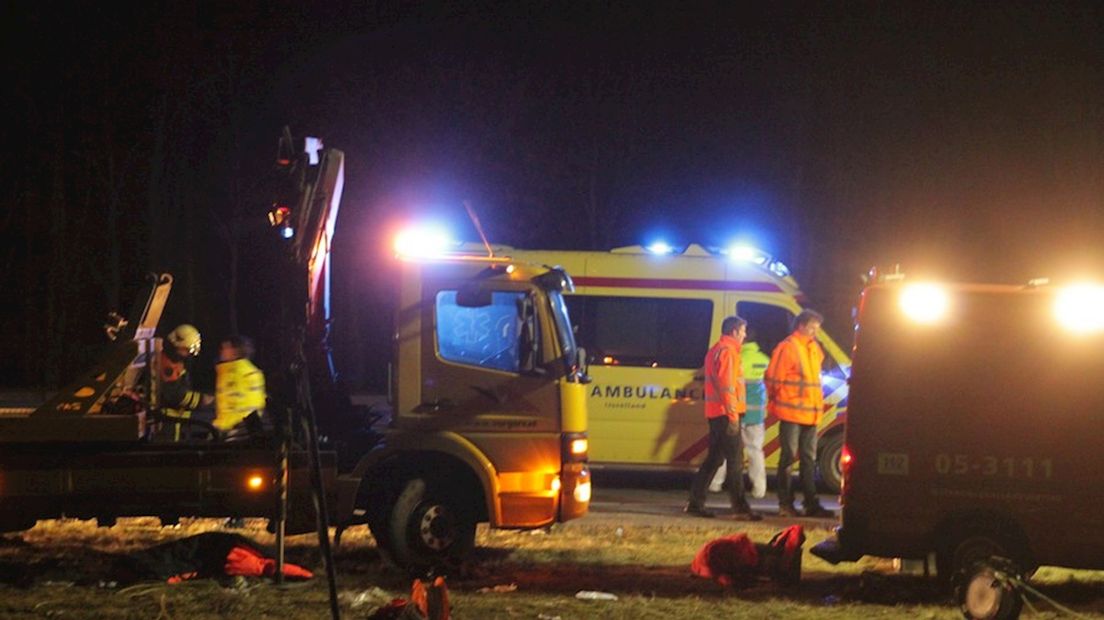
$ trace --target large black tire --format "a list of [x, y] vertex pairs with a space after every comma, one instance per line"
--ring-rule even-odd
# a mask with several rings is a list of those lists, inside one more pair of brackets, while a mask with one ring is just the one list
[[373, 498], [367, 509], [367, 523], [370, 531], [376, 542], [378, 552], [381, 558], [385, 563], [397, 565], [394, 556], [393, 545], [390, 536], [390, 513], [387, 509], [388, 505], [381, 494]]
[[429, 571], [445, 572], [458, 566], [474, 547], [476, 526], [476, 520], [470, 498], [464, 498], [461, 491], [431, 478], [416, 478], [407, 482], [391, 510], [387, 545], [396, 564], [416, 575], [423, 575]]
[[948, 585], [952, 585], [980, 562], [987, 562], [994, 558], [1002, 558], [1007, 560], [1007, 566], [1017, 574], [1026, 576], [1033, 573], [1037, 565], [1032, 559], [1027, 542], [1013, 525], [994, 519], [985, 524], [973, 520], [965, 522], [941, 535], [943, 543], [937, 550], [936, 556], [938, 577]]
[[840, 493], [842, 480], [842, 473], [840, 461], [843, 444], [843, 435], [840, 431], [822, 438], [819, 448], [817, 466], [820, 474], [820, 478], [824, 485], [833, 493]]

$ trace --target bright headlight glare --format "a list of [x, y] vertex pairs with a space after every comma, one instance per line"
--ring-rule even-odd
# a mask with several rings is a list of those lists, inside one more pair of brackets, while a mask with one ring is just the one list
[[1059, 292], [1055, 301], [1055, 314], [1060, 326], [1075, 333], [1094, 333], [1104, 330], [1104, 286], [1093, 284], [1078, 284], [1066, 287]]
[[944, 319], [949, 309], [950, 301], [947, 291], [939, 285], [927, 283], [914, 283], [906, 286], [902, 291], [900, 297], [901, 308], [906, 316], [917, 323], [926, 324], [936, 323]]
[[571, 454], [578, 456], [581, 455], [585, 455], [588, 451], [588, 440], [585, 438], [571, 440], [570, 447]]
[[590, 502], [592, 490], [590, 481], [582, 482], [577, 485], [574, 490], [573, 495], [574, 500], [579, 503], [586, 503]]
[[423, 258], [428, 257], [438, 256], [446, 252], [453, 243], [446, 232], [438, 229], [428, 228], [415, 228], [402, 231], [396, 236], [394, 244], [396, 253], [402, 256]]

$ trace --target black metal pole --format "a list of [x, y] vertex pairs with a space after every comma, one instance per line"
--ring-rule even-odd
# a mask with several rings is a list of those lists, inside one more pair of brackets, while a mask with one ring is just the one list
[[288, 493], [289, 457], [292, 441], [292, 427], [291, 420], [293, 412], [291, 408], [284, 408], [281, 423], [281, 429], [278, 435], [280, 443], [278, 451], [277, 474], [277, 507], [276, 536], [277, 558], [275, 580], [277, 584], [284, 584], [284, 573], [286, 542], [286, 527], [288, 512]]
[[321, 464], [318, 434], [314, 408], [311, 398], [310, 387], [306, 365], [301, 361], [298, 370], [299, 400], [307, 430], [308, 449], [310, 457], [313, 498], [316, 510], [319, 545], [324, 561], [329, 589], [329, 597], [331, 616], [334, 620], [340, 620], [340, 613], [337, 594], [336, 573], [329, 536], [329, 525], [328, 510], [323, 480], [321, 473]]

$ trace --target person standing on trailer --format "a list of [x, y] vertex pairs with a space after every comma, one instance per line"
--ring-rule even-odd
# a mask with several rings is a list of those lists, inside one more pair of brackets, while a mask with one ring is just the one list
[[263, 433], [264, 427], [262, 420], [266, 404], [265, 378], [263, 372], [252, 363], [254, 345], [248, 337], [236, 335], [221, 341], [219, 351], [219, 361], [216, 365], [216, 416], [213, 424], [229, 441]]
[[779, 515], [786, 517], [798, 516], [793, 504], [794, 494], [792, 489], [791, 468], [795, 459], [795, 454], [799, 454], [800, 477], [804, 496], [804, 515], [811, 517], [831, 517], [835, 514], [820, 505], [816, 494], [815, 473], [817, 445], [817, 428], [824, 411], [823, 393], [820, 375], [824, 354], [815, 337], [823, 321], [823, 316], [812, 310], [805, 309], [794, 320], [792, 333], [774, 348], [765, 376], [768, 393], [767, 411], [779, 420], [780, 459], [778, 465], [778, 483]]
[[[212, 405], [215, 398], [211, 395], [193, 390], [188, 365], [191, 359], [199, 355], [201, 348], [201, 336], [199, 330], [189, 324], [181, 324], [172, 330], [166, 338], [168, 346], [162, 348], [159, 357], [160, 398], [165, 415], [171, 418], [190, 419], [195, 410]], [[181, 423], [170, 423], [166, 429], [171, 441], [181, 441]]]
[[746, 397], [741, 362], [740, 349], [746, 335], [747, 321], [737, 316], [729, 316], [722, 323], [722, 335], [708, 352], [705, 359], [705, 416], [709, 425], [709, 446], [707, 455], [693, 481], [685, 512], [702, 517], [714, 517], [714, 513], [705, 507], [706, 490], [717, 469], [727, 460], [728, 491], [735, 518], [756, 521], [763, 518], [752, 511], [745, 497], [742, 468], [742, 448], [740, 419], [746, 410]]

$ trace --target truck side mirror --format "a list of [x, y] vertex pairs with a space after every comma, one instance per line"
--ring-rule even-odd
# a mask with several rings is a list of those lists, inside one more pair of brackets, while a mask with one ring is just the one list
[[587, 384], [591, 382], [588, 372], [588, 361], [587, 352], [584, 347], [577, 347], [573, 371], [580, 383]]
[[519, 322], [518, 342], [519, 364], [519, 370], [523, 373], [536, 373], [543, 374], [544, 369], [540, 367], [538, 333], [533, 301], [530, 295], [526, 295], [517, 299], [517, 306]]

